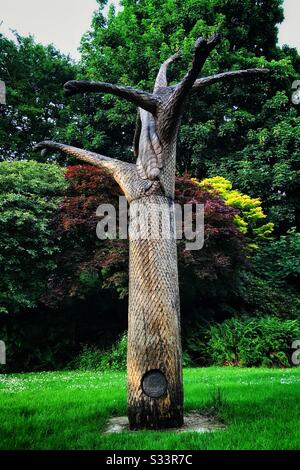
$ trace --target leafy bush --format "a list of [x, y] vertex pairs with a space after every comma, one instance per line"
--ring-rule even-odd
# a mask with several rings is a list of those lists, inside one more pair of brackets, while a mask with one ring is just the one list
[[[253, 268], [242, 272], [240, 283], [237, 290], [240, 313], [248, 316], [250, 315], [256, 317], [275, 316], [284, 319], [295, 319], [299, 318], [300, 306], [300, 298], [298, 290], [292, 286], [290, 281], [284, 285], [279, 285], [276, 281], [276, 277], [268, 279], [257, 276]], [[267, 266], [266, 264], [265, 276], [266, 278], [267, 270]]]
[[260, 239], [268, 239], [272, 233], [275, 225], [271, 222], [263, 223], [267, 217], [264, 213], [262, 207], [262, 201], [258, 198], [254, 198], [240, 192], [240, 191], [232, 189], [232, 183], [228, 180], [221, 176], [216, 176], [211, 178], [207, 178], [201, 181], [194, 179], [192, 180], [200, 187], [215, 191], [224, 200], [225, 204], [239, 210], [239, 214], [235, 214], [234, 221], [240, 232], [246, 235], [252, 243], [251, 246], [256, 247], [254, 242]]
[[269, 316], [261, 318], [233, 318], [226, 320], [220, 324], [212, 324], [193, 333], [188, 340], [188, 348], [192, 355], [205, 362], [220, 365], [260, 366], [269, 367], [275, 366], [288, 367], [291, 363], [290, 359], [292, 354], [291, 345], [294, 340], [300, 339], [300, 324], [298, 320], [282, 320], [276, 317]]
[[99, 219], [96, 214], [97, 207], [104, 203], [109, 203], [118, 209], [120, 191], [114, 180], [101, 169], [88, 165], [76, 165], [66, 167], [65, 177], [68, 184], [65, 193], [65, 197], [53, 221], [53, 225], [56, 237], [60, 240], [61, 254], [56, 258], [57, 268], [49, 283], [47, 291], [43, 297], [43, 302], [51, 308], [56, 307], [71, 301], [87, 298], [91, 295], [103, 295], [104, 290], [109, 291], [121, 299], [127, 296], [128, 282], [128, 245], [127, 240], [101, 240], [96, 237], [96, 229]]
[[66, 182], [64, 176], [64, 170], [55, 164], [41, 164], [34, 161], [0, 162], [0, 270], [1, 274], [0, 283], [0, 313], [14, 313], [23, 308], [30, 308], [35, 307], [47, 283], [48, 278], [56, 267], [56, 255], [60, 251], [51, 226], [51, 220], [58, 207], [63, 191], [66, 187]]
[[[107, 350], [101, 350], [95, 346], [91, 346], [85, 345], [82, 350], [82, 351], [74, 361], [70, 364], [70, 368], [75, 369], [87, 370], [106, 371], [112, 370], [115, 371], [126, 371], [127, 346], [128, 342], [126, 333], [123, 333], [113, 346]], [[184, 367], [190, 367], [194, 365], [188, 353], [184, 350], [182, 357]]]
[[187, 351], [182, 351], [182, 366], [185, 367], [193, 367], [194, 363], [189, 354]]
[[265, 279], [274, 286], [274, 284], [281, 287], [288, 285], [295, 287], [299, 290], [300, 280], [300, 233], [296, 231], [296, 228], [292, 228], [279, 238], [271, 243], [265, 244], [259, 252], [258, 251], [252, 261], [256, 273], [263, 279]]
[[82, 351], [70, 366], [75, 369], [88, 370], [105, 371], [109, 370], [116, 371], [121, 371], [126, 370], [127, 339], [127, 335], [124, 333], [110, 349], [104, 351], [94, 346], [84, 346]]

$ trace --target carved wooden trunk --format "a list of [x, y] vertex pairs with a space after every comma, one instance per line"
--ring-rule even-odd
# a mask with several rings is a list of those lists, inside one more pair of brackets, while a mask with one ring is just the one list
[[[130, 266], [128, 344], [128, 355], [127, 359], [128, 373], [128, 415], [131, 429], [177, 427], [183, 425], [183, 397], [180, 328], [180, 311], [177, 264], [177, 251], [175, 235], [174, 212], [173, 202], [168, 197], [152, 195], [132, 202], [130, 206], [131, 216], [130, 229], [135, 233], [130, 233]], [[142, 208], [151, 218], [146, 232], [147, 224], [143, 224], [142, 232], [139, 237], [135, 230], [139, 224], [136, 219], [138, 211]], [[157, 227], [153, 228], [153, 222], [160, 220], [157, 234]]]

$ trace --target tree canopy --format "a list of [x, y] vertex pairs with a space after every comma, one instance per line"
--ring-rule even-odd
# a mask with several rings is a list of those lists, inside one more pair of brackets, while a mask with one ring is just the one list
[[75, 67], [70, 60], [50, 45], [46, 47], [35, 43], [32, 37], [22, 37], [15, 32], [15, 40], [10, 40], [0, 34], [0, 78], [6, 83], [7, 103], [4, 107], [0, 105], [0, 160], [16, 160], [32, 158], [36, 159], [37, 155], [33, 151], [33, 144], [39, 140], [42, 135], [47, 138], [57, 133], [60, 128], [64, 128], [69, 117], [67, 111], [64, 107], [64, 101], [62, 84], [73, 76], [75, 72]]

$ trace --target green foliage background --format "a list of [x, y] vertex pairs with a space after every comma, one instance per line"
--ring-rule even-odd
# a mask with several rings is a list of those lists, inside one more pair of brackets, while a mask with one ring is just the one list
[[[253, 332], [260, 330], [271, 317], [272, 336], [282, 333], [287, 344], [291, 338], [290, 333], [283, 334], [289, 321], [299, 322], [299, 266], [300, 240], [299, 230], [300, 108], [291, 103], [291, 84], [300, 74], [300, 57], [296, 49], [277, 46], [278, 25], [283, 19], [282, 0], [122, 0], [123, 9], [117, 12], [111, 7], [107, 17], [102, 16], [106, 1], [98, 0], [99, 7], [92, 20], [91, 29], [83, 37], [81, 43], [82, 60], [76, 64], [51, 46], [45, 47], [34, 42], [33, 38], [16, 35], [15, 42], [0, 34], [0, 77], [7, 85], [7, 106], [0, 105], [0, 337], [8, 342], [11, 368], [15, 370], [50, 369], [64, 367], [78, 354], [81, 347], [107, 349], [126, 328], [126, 260], [122, 246], [93, 247], [92, 234], [93, 217], [78, 217], [69, 230], [59, 232], [58, 208], [67, 197], [76, 214], [90, 214], [94, 203], [88, 181], [69, 194], [63, 168], [77, 163], [61, 155], [53, 155], [40, 166], [41, 157], [32, 150], [33, 144], [45, 138], [51, 138], [128, 161], [134, 161], [131, 149], [135, 118], [134, 106], [110, 95], [89, 95], [65, 100], [61, 85], [69, 79], [86, 78], [137, 86], [151, 91], [159, 64], [180, 47], [183, 53], [182, 60], [170, 67], [170, 83], [175, 83], [185, 74], [191, 59], [194, 40], [200, 35], [208, 36], [219, 29], [224, 39], [205, 64], [203, 75], [234, 69], [266, 66], [272, 70], [268, 77], [219, 83], [205, 89], [189, 102], [184, 114], [179, 137], [177, 170], [180, 177], [186, 172], [199, 181], [216, 182], [216, 178], [225, 178], [233, 187], [224, 191], [212, 184], [222, 204], [228, 205], [228, 213], [234, 209], [236, 225], [249, 248], [246, 265], [237, 263], [229, 276], [219, 276], [196, 267], [209, 261], [214, 268], [228, 262], [226, 244], [213, 246], [207, 259], [204, 251], [197, 260], [185, 259], [181, 287], [184, 345], [193, 357], [198, 357], [189, 347], [190, 338], [200, 334], [204, 325], [219, 339], [226, 330], [234, 331], [241, 317], [248, 318]], [[98, 197], [117, 197], [117, 193], [100, 178]], [[223, 356], [211, 355], [219, 364], [232, 352], [225, 339], [220, 342], [227, 349]], [[183, 189], [184, 179], [179, 183], [181, 198], [185, 198]], [[211, 213], [216, 221], [217, 208], [216, 204]], [[61, 273], [61, 287], [56, 281]], [[287, 350], [282, 346], [281, 351], [288, 356]], [[267, 358], [274, 352], [269, 348]]]

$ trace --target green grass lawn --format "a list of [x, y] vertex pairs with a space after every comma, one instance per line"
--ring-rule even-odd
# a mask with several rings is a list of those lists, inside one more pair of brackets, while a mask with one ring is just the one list
[[[300, 449], [300, 368], [281, 370], [265, 369], [217, 368], [199, 368], [184, 370], [185, 398], [185, 411], [214, 409], [227, 426], [227, 429], [203, 434], [146, 431], [142, 432], [125, 432], [121, 434], [102, 434], [103, 429], [109, 417], [126, 414], [126, 377], [124, 373], [58, 372], [5, 375], [0, 375], [0, 449], [151, 449], [155, 450], [204, 449]], [[221, 393], [221, 401], [214, 398]]]

